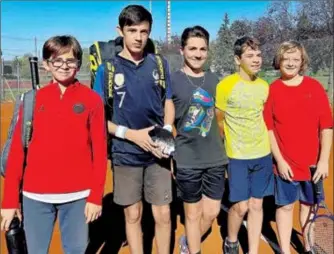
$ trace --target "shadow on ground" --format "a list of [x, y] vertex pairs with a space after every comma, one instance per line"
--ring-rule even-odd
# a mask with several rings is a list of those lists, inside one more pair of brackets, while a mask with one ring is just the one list
[[[272, 226], [271, 222], [276, 222], [275, 217], [276, 206], [275, 203], [274, 196], [264, 197], [263, 206], [263, 213], [264, 213], [262, 229], [262, 237], [269, 245], [275, 254], [282, 253], [280, 250], [278, 240], [275, 232]], [[226, 185], [224, 196], [222, 200], [222, 209], [217, 219], [220, 230], [221, 235], [224, 245], [224, 240], [227, 235], [227, 214], [226, 209], [230, 208], [232, 204], [228, 200], [228, 195], [229, 191], [228, 186], [228, 179]], [[243, 253], [248, 253], [249, 249], [248, 243], [247, 228], [243, 225], [242, 225], [238, 235], [238, 239]], [[293, 229], [291, 239], [291, 246], [295, 249], [297, 253], [303, 253], [303, 244], [300, 239], [301, 235], [296, 229]], [[244, 220], [247, 221], [247, 215]]]
[[[95, 222], [90, 225], [90, 231], [89, 235], [90, 239], [86, 254], [94, 254], [101, 249], [101, 254], [117, 254], [122, 247], [126, 245], [125, 222], [123, 208], [113, 202], [113, 193], [108, 193], [103, 200], [103, 207], [102, 216]], [[276, 208], [273, 197], [266, 197], [264, 200], [264, 217], [263, 221], [262, 234], [272, 249], [274, 254], [281, 253], [279, 250], [277, 237], [272, 227], [271, 222], [275, 222], [275, 210]], [[154, 234], [154, 221], [150, 204], [144, 203], [142, 225], [143, 232], [144, 254], [152, 254]], [[175, 195], [173, 203], [171, 205], [171, 214], [172, 228], [170, 253], [173, 253], [174, 247], [177, 242], [175, 238], [175, 234], [177, 227], [177, 217], [180, 216], [180, 222], [184, 226], [184, 212], [182, 202], [177, 196], [177, 192], [174, 185], [174, 191]], [[217, 220], [223, 242], [227, 234], [227, 212], [222, 209]], [[303, 245], [300, 239], [301, 235], [297, 230], [293, 229], [291, 241], [292, 246], [298, 254], [303, 252]], [[244, 253], [248, 253], [247, 229], [243, 224], [238, 235], [240, 246]], [[222, 206], [229, 208], [231, 205], [228, 200], [228, 184], [226, 184], [226, 190], [222, 202]], [[203, 242], [211, 233], [211, 228], [205, 235], [202, 240]]]
[[[102, 216], [96, 221], [90, 225], [89, 234], [90, 241], [85, 254], [95, 254], [101, 249], [100, 254], [117, 254], [123, 246], [126, 246], [125, 221], [123, 210], [123, 208], [113, 202], [113, 193], [108, 193], [103, 199], [103, 203]], [[154, 222], [151, 207], [148, 203], [144, 202], [143, 205], [143, 211], [142, 224], [143, 234], [144, 254], [152, 254], [154, 234]], [[175, 233], [177, 225], [177, 216], [181, 215], [181, 221], [184, 221], [184, 216], [182, 203], [175, 195], [173, 203], [171, 205], [171, 219], [172, 223], [171, 244], [170, 253], [172, 254], [175, 244]], [[177, 193], [174, 186], [174, 193]]]

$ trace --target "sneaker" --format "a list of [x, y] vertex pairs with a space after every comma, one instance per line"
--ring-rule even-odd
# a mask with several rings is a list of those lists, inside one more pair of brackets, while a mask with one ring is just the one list
[[224, 243], [224, 254], [239, 254], [239, 245], [238, 241], [236, 242], [230, 242], [227, 238], [226, 236]]
[[179, 240], [179, 242], [180, 254], [190, 254], [190, 252], [188, 248], [187, 240], [185, 235], [182, 235]]

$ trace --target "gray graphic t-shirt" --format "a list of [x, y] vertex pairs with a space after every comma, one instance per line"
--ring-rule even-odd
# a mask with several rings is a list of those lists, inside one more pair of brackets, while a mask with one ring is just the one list
[[175, 105], [175, 122], [177, 131], [176, 142], [176, 148], [175, 159], [179, 168], [204, 168], [213, 167], [225, 164], [228, 162], [223, 142], [219, 133], [219, 129], [215, 114], [215, 99], [216, 87], [219, 81], [216, 75], [210, 72], [206, 72], [204, 77], [194, 77], [188, 76], [180, 70], [171, 74], [171, 86], [173, 94], [173, 101]]

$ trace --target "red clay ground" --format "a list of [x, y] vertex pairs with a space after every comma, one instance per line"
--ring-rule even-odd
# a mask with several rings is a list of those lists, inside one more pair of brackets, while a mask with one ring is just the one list
[[[104, 249], [103, 253], [117, 253], [117, 251], [113, 251], [110, 249], [120, 247], [122, 237], [124, 233], [124, 229], [120, 208], [110, 205], [110, 196], [106, 198], [106, 219], [95, 225], [95, 229], [92, 230], [94, 239], [104, 234], [103, 238], [111, 238], [106, 240], [108, 244], [109, 249]], [[203, 247], [203, 253], [215, 254], [221, 253], [222, 239], [220, 231], [220, 226], [215, 222], [211, 232], [202, 245]], [[7, 135], [7, 130], [11, 117], [13, 108], [13, 104], [9, 103], [1, 103], [1, 148]], [[331, 156], [330, 168], [331, 170], [331, 177], [326, 182], [325, 190], [326, 194], [326, 200], [330, 210], [333, 211], [333, 156]], [[61, 249], [61, 240], [58, 225], [56, 225], [52, 240], [50, 251], [50, 254], [59, 254], [63, 253]], [[176, 216], [177, 228], [175, 232], [175, 237], [176, 241], [184, 233], [184, 228], [180, 221], [180, 216]], [[105, 194], [108, 194], [112, 192], [112, 177], [111, 172], [109, 169], [105, 189]], [[265, 254], [274, 253], [270, 247], [261, 240], [260, 254]], [[7, 253], [5, 241], [3, 232], [1, 235], [1, 253]], [[296, 206], [294, 219], [295, 223], [294, 228], [300, 233], [300, 228], [298, 224], [297, 214], [298, 210], [298, 206]], [[128, 254], [129, 252], [127, 246], [119, 249], [119, 254]], [[273, 212], [273, 208], [268, 208], [270, 209], [265, 211], [267, 215]], [[175, 244], [174, 253], [178, 253], [177, 243]], [[269, 222], [269, 224], [275, 229], [275, 222]], [[96, 248], [97, 250], [100, 245], [97, 238]], [[0, 196], [2, 197], [3, 188], [1, 188]], [[227, 224], [223, 222], [223, 229]], [[156, 253], [153, 245], [153, 249], [152, 253]], [[3, 179], [1, 179], [1, 185], [3, 185]], [[145, 228], [149, 228], [149, 226], [145, 226]]]

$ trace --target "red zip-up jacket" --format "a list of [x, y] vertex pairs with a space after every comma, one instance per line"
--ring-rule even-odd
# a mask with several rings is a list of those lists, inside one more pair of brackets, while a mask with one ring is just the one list
[[24, 155], [21, 141], [22, 117], [22, 108], [20, 109], [18, 121], [14, 131], [12, 143], [8, 158], [7, 164], [2, 208], [19, 208], [19, 191], [21, 182], [23, 179], [23, 191], [41, 194], [61, 194], [81, 191], [89, 189], [91, 191], [86, 201], [100, 205], [102, 201], [107, 167], [107, 150], [105, 117], [103, 103], [99, 95], [87, 87], [76, 81], [67, 87], [62, 96], [59, 85], [51, 82], [37, 92], [33, 118], [33, 132], [27, 155], [27, 166], [23, 169]]

